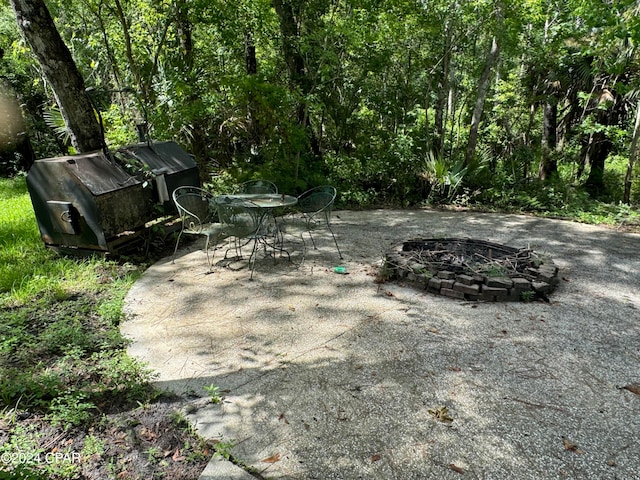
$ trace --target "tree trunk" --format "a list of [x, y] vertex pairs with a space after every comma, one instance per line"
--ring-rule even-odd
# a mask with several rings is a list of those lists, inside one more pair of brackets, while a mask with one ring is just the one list
[[623, 202], [626, 204], [630, 204], [630, 200], [632, 183], [632, 178], [633, 168], [638, 156], [638, 142], [640, 139], [640, 101], [637, 105], [635, 123], [632, 141], [630, 149], [629, 158], [624, 181], [624, 187]]
[[539, 169], [539, 179], [545, 181], [549, 180], [557, 174], [557, 162], [555, 158], [555, 154], [557, 134], [557, 99], [554, 97], [549, 97], [545, 103], [543, 111], [543, 132], [541, 144], [542, 154]]
[[612, 143], [603, 132], [597, 132], [593, 134], [593, 141], [589, 150], [589, 162], [591, 166], [589, 174], [585, 184], [588, 191], [592, 196], [596, 196], [604, 191], [604, 176], [605, 162], [612, 148]]
[[499, 57], [500, 48], [496, 37], [494, 36], [492, 40], [492, 44], [483, 69], [478, 85], [476, 101], [472, 116], [467, 147], [465, 157], [465, 166], [470, 164], [474, 157], [477, 143], [477, 139], [480, 122], [488, 89], [490, 83], [491, 73]]
[[300, 12], [296, 12], [293, 8], [300, 9], [299, 3], [291, 0], [271, 0], [279, 19], [282, 41], [283, 55], [287, 66], [291, 82], [295, 88], [299, 89], [303, 96], [297, 110], [297, 122], [307, 133], [312, 153], [317, 158], [321, 157], [320, 144], [313, 130], [309, 116], [307, 101], [305, 97], [311, 92], [313, 83], [306, 71], [304, 57], [299, 47], [300, 37], [299, 25], [300, 19]]
[[189, 150], [194, 155], [200, 174], [200, 178], [203, 183], [210, 180], [209, 151], [206, 123], [203, 117], [201, 105], [202, 94], [199, 87], [199, 82], [196, 81], [194, 44], [192, 33], [193, 28], [189, 13], [189, 2], [185, 0], [180, 0], [175, 2], [175, 12], [174, 16], [177, 28], [177, 39], [180, 50], [182, 63], [179, 67], [183, 72], [185, 78], [189, 79], [192, 86], [184, 101], [190, 106], [189, 111], [194, 113], [189, 118], [185, 118], [191, 125], [191, 131], [187, 141]]
[[63, 41], [43, 0], [10, 0], [19, 27], [37, 59], [43, 75], [51, 86], [70, 135], [71, 142], [78, 152], [88, 152], [104, 148], [104, 141], [101, 128], [90, 100], [85, 91], [84, 81], [77, 68], [69, 50]]
[[435, 107], [433, 153], [437, 159], [443, 154], [445, 137], [445, 120], [447, 108], [447, 100], [450, 93], [449, 83], [451, 59], [451, 45], [452, 39], [451, 28], [447, 25], [445, 29], [445, 39], [443, 56], [442, 61], [442, 69], [440, 73], [440, 80], [437, 89], [437, 99]]

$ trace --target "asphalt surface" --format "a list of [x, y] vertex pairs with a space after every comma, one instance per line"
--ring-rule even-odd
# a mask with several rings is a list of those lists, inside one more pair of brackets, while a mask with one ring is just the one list
[[[340, 261], [330, 235], [316, 235], [317, 251], [310, 247], [300, 267], [302, 243], [290, 237], [287, 244], [293, 260], [258, 257], [252, 282], [247, 268], [231, 269], [218, 265], [210, 275], [201, 240], [180, 250], [174, 264], [170, 258], [153, 265], [131, 289], [125, 302], [129, 319], [122, 324], [122, 331], [134, 341], [128, 350], [158, 372], [158, 386], [181, 394], [197, 396], [187, 414], [202, 436], [220, 441], [237, 464], [214, 457], [200, 479], [536, 479], [640, 479], [640, 335], [640, 236], [589, 225], [524, 216], [419, 210], [335, 211], [333, 226], [345, 259]], [[560, 284], [547, 302], [490, 303], [454, 300], [395, 283], [375, 283], [375, 275], [385, 251], [396, 243], [416, 237], [449, 237], [472, 238], [532, 249], [550, 256], [560, 269]], [[217, 404], [208, 402], [209, 386], [218, 387], [224, 400]], [[337, 265], [346, 267], [347, 274], [333, 273]]]

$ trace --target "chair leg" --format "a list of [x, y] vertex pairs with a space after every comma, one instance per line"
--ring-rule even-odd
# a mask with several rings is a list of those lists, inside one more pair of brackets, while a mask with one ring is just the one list
[[304, 263], [306, 256], [306, 252], [307, 248], [306, 243], [304, 240], [304, 233], [303, 231], [300, 235], [300, 236], [302, 243], [302, 258], [300, 262], [299, 266], [302, 266]]
[[308, 233], [313, 245], [313, 248], [317, 250], [317, 245], [316, 247], [315, 241], [312, 235], [311, 230], [308, 230], [307, 234]]
[[206, 236], [205, 247], [205, 251], [207, 256], [207, 260], [209, 265], [209, 271], [211, 271], [213, 266], [213, 259], [215, 255], [215, 248], [213, 253], [210, 257], [209, 250], [210, 236], [208, 235]]
[[181, 230], [176, 241], [176, 243], [173, 254], [172, 259], [172, 263], [175, 263], [175, 258], [179, 243], [181, 237], [183, 232]]
[[[249, 266], [251, 270], [250, 279], [251, 280], [253, 279], [253, 275], [255, 267], [255, 263], [256, 251], [258, 243], [258, 242], [257, 238], [256, 240], [255, 238], [253, 248], [251, 254], [249, 258]], [[253, 258], [253, 262], [252, 264], [252, 260]]]
[[341, 259], [343, 259], [343, 257], [340, 250], [335, 236], [333, 231], [329, 225], [327, 225], [328, 228], [332, 236], [338, 252], [340, 260]]

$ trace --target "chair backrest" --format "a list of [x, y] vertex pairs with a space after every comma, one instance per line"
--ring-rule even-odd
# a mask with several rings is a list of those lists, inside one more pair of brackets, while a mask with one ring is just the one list
[[214, 221], [216, 210], [213, 201], [213, 195], [199, 187], [187, 186], [175, 188], [172, 197], [182, 221], [182, 227], [197, 232], [201, 230], [205, 224]]
[[250, 236], [257, 232], [260, 226], [260, 209], [256, 204], [253, 209], [251, 201], [244, 200], [240, 200], [222, 196], [216, 199], [218, 215], [220, 221], [223, 225], [224, 231], [226, 235], [241, 238]]
[[238, 189], [238, 193], [259, 194], [278, 193], [278, 188], [273, 182], [265, 180], [251, 180], [240, 184]]
[[337, 192], [335, 188], [329, 185], [324, 185], [310, 189], [300, 195], [297, 203], [299, 210], [307, 214], [314, 214], [322, 212], [326, 212], [330, 216], [336, 196]]

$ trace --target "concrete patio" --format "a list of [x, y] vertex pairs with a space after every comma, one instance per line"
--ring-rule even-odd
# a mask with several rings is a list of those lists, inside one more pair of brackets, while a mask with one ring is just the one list
[[[301, 268], [283, 259], [258, 258], [252, 282], [247, 269], [231, 270], [217, 266], [210, 275], [201, 240], [179, 251], [175, 264], [169, 258], [152, 266], [129, 292], [125, 305], [129, 318], [120, 328], [133, 342], [128, 351], [157, 371], [159, 387], [204, 398], [194, 402], [188, 416], [202, 435], [233, 446], [229, 453], [248, 470], [214, 457], [201, 479], [456, 479], [640, 479], [640, 396], [632, 390], [640, 381], [640, 236], [589, 225], [524, 216], [423, 210], [335, 211], [333, 226], [345, 260], [339, 260], [330, 235], [317, 236], [318, 250], [310, 249]], [[418, 236], [475, 238], [548, 253], [560, 269], [560, 284], [548, 302], [501, 303], [454, 300], [395, 283], [375, 283], [376, 268], [389, 246]], [[222, 390], [224, 401], [215, 405], [205, 401], [209, 384]], [[299, 259], [300, 243], [290, 243], [294, 261]], [[336, 265], [345, 265], [348, 275], [333, 273]]]

